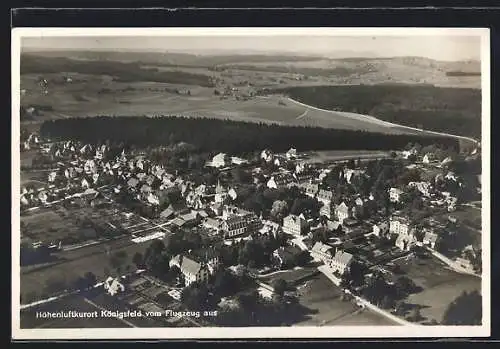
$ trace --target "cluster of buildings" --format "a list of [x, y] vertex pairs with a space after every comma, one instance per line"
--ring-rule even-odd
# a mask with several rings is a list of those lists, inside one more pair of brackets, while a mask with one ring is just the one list
[[[280, 222], [265, 221], [254, 213], [233, 205], [238, 193], [235, 188], [227, 188], [218, 183], [214, 187], [206, 184], [197, 185], [153, 163], [144, 156], [131, 156], [123, 151], [112, 159], [106, 156], [109, 149], [106, 145], [94, 146], [70, 142], [44, 144], [41, 150], [49, 152], [57, 159], [62, 159], [58, 168], [48, 174], [48, 187], [36, 192], [23, 188], [21, 198], [23, 207], [51, 201], [50, 196], [53, 191], [72, 189], [88, 194], [96, 187], [105, 184], [111, 185], [115, 194], [126, 192], [145, 205], [157, 209], [159, 217], [180, 228], [203, 227], [227, 240], [249, 236], [257, 232], [286, 233], [291, 239], [291, 247], [277, 249], [273, 255], [282, 267], [296, 253], [307, 250], [314, 259], [323, 263], [338, 281], [348, 270], [357, 257], [345, 250], [345, 245], [359, 237], [373, 235], [393, 241], [394, 245], [402, 251], [410, 251], [413, 246], [426, 246], [435, 250], [446, 235], [446, 224], [431, 218], [415, 223], [410, 214], [398, 211], [388, 216], [380, 211], [372, 194], [365, 197], [359, 194], [347, 195], [336, 195], [335, 189], [324, 185], [322, 181], [330, 169], [313, 167], [301, 160], [296, 149], [292, 148], [284, 154], [275, 154], [269, 150], [263, 150], [260, 155], [261, 161], [280, 169], [266, 177], [264, 185], [271, 190], [295, 186], [305, 195], [318, 201], [320, 205], [320, 217], [310, 217], [307, 212], [297, 215], [290, 214]], [[457, 206], [457, 199], [450, 194], [437, 189], [436, 181], [453, 181], [459, 184], [460, 178], [449, 171], [436, 177], [434, 181], [416, 181], [388, 189], [388, 199], [395, 206], [404, 205], [404, 195], [410, 191], [416, 192], [424, 200], [437, 207], [445, 206], [450, 213]], [[180, 269], [187, 285], [193, 282], [206, 280], [215, 273], [219, 264], [217, 256], [185, 254], [176, 256], [169, 262]], [[214, 156], [206, 165], [220, 170], [249, 163], [244, 159], [221, 153]], [[345, 166], [341, 173], [346, 183], [353, 183], [357, 177], [367, 177], [364, 168], [349, 168]], [[420, 169], [427, 166], [436, 166], [444, 169], [449, 160], [438, 163], [429, 153], [417, 164], [413, 163], [411, 169]], [[325, 242], [316, 241], [312, 246], [305, 244], [304, 240], [312, 237], [318, 230], [333, 238]], [[404, 158], [419, 155], [413, 149], [400, 155]], [[40, 140], [31, 137], [29, 144], [41, 144]], [[252, 173], [259, 173], [259, 168], [253, 168]]]
[[38, 188], [35, 188], [29, 185], [21, 187], [20, 203], [22, 209], [43, 205], [77, 193], [84, 195], [87, 190], [93, 187], [98, 187], [103, 185], [109, 183], [115, 174], [124, 173], [119, 163], [104, 161], [104, 157], [109, 149], [106, 145], [95, 147], [71, 141], [64, 142], [42, 143], [36, 135], [40, 151], [46, 153], [51, 154], [54, 160], [55, 168], [49, 171], [47, 176], [46, 185]]

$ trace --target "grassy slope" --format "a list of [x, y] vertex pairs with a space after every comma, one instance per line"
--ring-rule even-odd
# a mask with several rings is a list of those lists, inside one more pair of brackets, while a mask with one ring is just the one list
[[328, 86], [306, 87], [292, 87], [278, 90], [275, 92], [284, 93], [300, 102], [324, 109], [335, 110], [371, 115], [383, 120], [404, 125], [436, 131], [453, 133], [468, 136], [479, 137], [481, 128], [481, 91], [476, 89], [466, 89], [444, 88], [420, 85], [379, 85], [375, 86], [361, 85], [359, 86]]

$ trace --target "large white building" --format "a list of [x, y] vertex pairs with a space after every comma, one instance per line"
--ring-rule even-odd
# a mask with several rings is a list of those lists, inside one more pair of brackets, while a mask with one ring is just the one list
[[286, 217], [285, 217], [283, 221], [283, 232], [296, 236], [304, 235], [308, 227], [308, 223], [302, 215], [299, 216], [295, 215], [290, 215]]
[[188, 286], [194, 282], [207, 282], [210, 276], [210, 271], [207, 265], [203, 263], [199, 263], [188, 257], [181, 255], [177, 255], [170, 260], [169, 265], [171, 267], [175, 265], [179, 268], [184, 277], [185, 285]]

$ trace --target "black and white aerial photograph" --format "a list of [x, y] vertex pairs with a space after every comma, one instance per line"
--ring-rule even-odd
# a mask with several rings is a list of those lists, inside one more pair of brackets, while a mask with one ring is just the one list
[[489, 182], [489, 33], [487, 29], [419, 28], [250, 28], [79, 29], [38, 29], [13, 30], [12, 258], [13, 336], [22, 339], [133, 338], [402, 337], [456, 337], [489, 335]]

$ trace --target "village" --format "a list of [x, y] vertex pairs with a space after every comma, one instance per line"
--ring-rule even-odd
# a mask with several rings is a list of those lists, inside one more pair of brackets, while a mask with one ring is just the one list
[[[127, 309], [146, 309], [150, 311], [216, 309], [220, 315], [207, 318], [169, 318], [160, 326], [211, 326], [281, 324], [294, 325], [304, 314], [298, 315], [296, 309], [318, 277], [328, 280], [327, 288], [335, 289], [344, 303], [354, 305], [356, 311], [372, 311], [393, 324], [435, 324], [444, 320], [432, 312], [426, 313], [425, 307], [410, 306], [419, 292], [425, 292], [426, 282], [420, 282], [426, 273], [454, 273], [480, 279], [481, 265], [480, 175], [470, 175], [467, 169], [480, 159], [480, 148], [463, 155], [434, 146], [409, 145], [403, 150], [394, 151], [389, 158], [366, 160], [360, 155], [347, 160], [320, 163], [308, 161], [307, 156], [292, 147], [285, 153], [275, 153], [266, 149], [247, 157], [221, 153], [213, 155], [197, 168], [198, 175], [157, 162], [145, 152], [101, 144], [85, 144], [75, 141], [53, 142], [31, 133], [21, 145], [22, 152], [35, 153], [44, 160], [21, 170], [44, 170], [43, 185], [22, 185], [20, 196], [21, 220], [21, 258], [27, 264], [48, 263], [49, 257], [67, 251], [85, 250], [109, 241], [124, 241], [128, 244], [149, 245], [143, 253], [136, 252], [133, 257], [134, 271], [126, 270], [113, 255], [115, 268], [76, 286], [65, 285], [52, 293], [61, 294], [77, 289], [89, 291], [96, 283], [104, 287], [104, 304], [119, 304]], [[38, 212], [58, 211], [61, 207], [79, 222], [75, 231], [53, 227], [37, 232], [22, 220]], [[247, 309], [262, 309], [262, 314], [256, 315]], [[318, 325], [326, 325], [332, 319], [324, 318]], [[439, 301], [449, 304], [454, 298]], [[41, 300], [29, 299], [26, 304]], [[99, 274], [90, 268], [89, 273]]]

